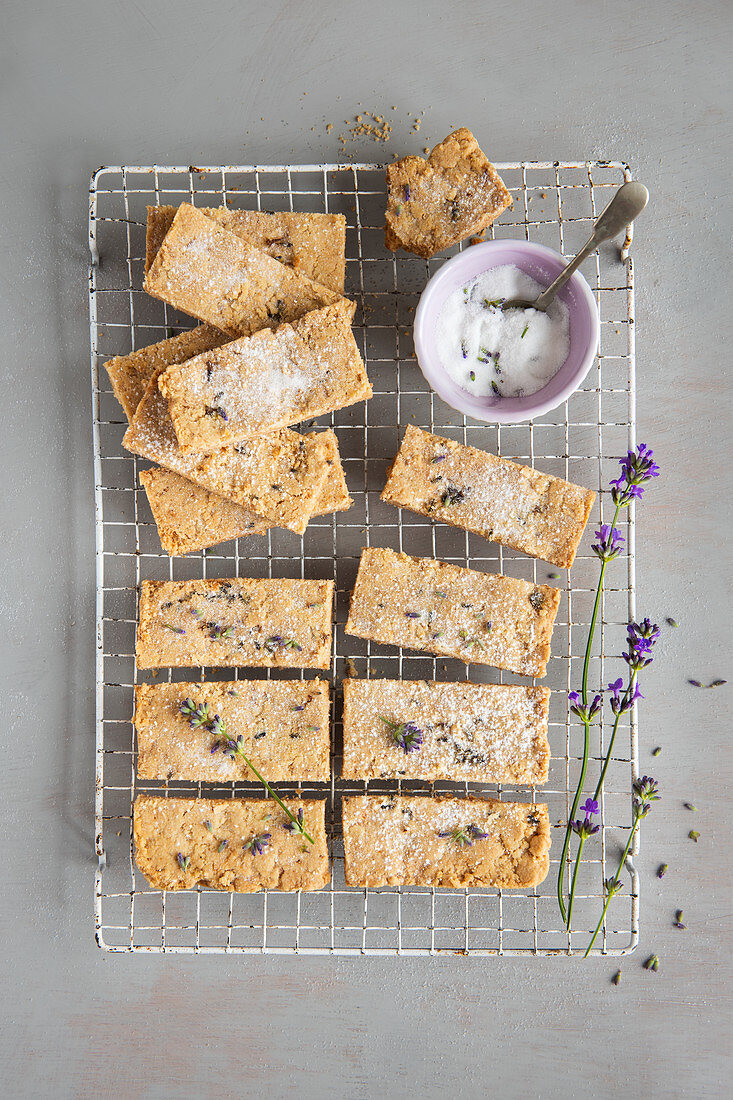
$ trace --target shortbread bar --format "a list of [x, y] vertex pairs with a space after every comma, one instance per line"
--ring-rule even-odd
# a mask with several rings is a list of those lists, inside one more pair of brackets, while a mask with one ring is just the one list
[[367, 639], [458, 658], [464, 662], [490, 665], [530, 676], [544, 676], [550, 652], [550, 640], [561, 593], [553, 587], [451, 565], [432, 559], [417, 558], [385, 549], [363, 549], [345, 631]]
[[208, 455], [182, 455], [170, 418], [166, 400], [160, 392], [155, 374], [123, 439], [123, 446], [132, 452], [164, 466], [219, 495], [242, 505], [274, 526], [283, 526], [302, 534], [314, 510], [329, 469], [337, 453], [334, 432], [310, 433], [304, 436], [287, 429]]
[[276, 330], [265, 329], [189, 359], [164, 371], [159, 378], [159, 389], [168, 401], [170, 415], [183, 453], [209, 453], [370, 398], [372, 391], [351, 327], [355, 304], [343, 298], [334, 304], [309, 313], [292, 324], [281, 324]]
[[325, 802], [315, 800], [288, 799], [286, 805], [295, 817], [303, 810], [303, 826], [313, 840], [313, 845], [291, 826], [290, 818], [274, 800], [185, 798], [138, 795], [134, 807], [135, 860], [138, 868], [152, 887], [161, 890], [181, 890], [201, 886], [225, 891], [246, 893], [269, 889], [284, 891], [319, 890], [330, 881], [330, 873], [325, 826]]
[[236, 666], [330, 668], [333, 582], [325, 580], [231, 578], [227, 579], [172, 581], [143, 581], [141, 585], [137, 639], [137, 664], [141, 668], [176, 667], [219, 667]]
[[451, 887], [532, 888], [543, 881], [549, 870], [550, 829], [547, 806], [479, 798], [415, 797], [388, 795], [344, 797], [343, 802], [343, 829], [346, 884], [351, 886], [370, 887], [405, 885]]
[[414, 426], [408, 426], [381, 498], [399, 507], [404, 507], [562, 567], [571, 566], [595, 498], [594, 492], [558, 478], [462, 444], [430, 434]]
[[[279, 261], [340, 294], [344, 292], [345, 270], [345, 240], [346, 220], [343, 214], [246, 211], [221, 208], [200, 208], [202, 213], [215, 220], [220, 227], [235, 234]], [[149, 207], [147, 208], [146, 273], [150, 268], [164, 238], [170, 228], [178, 208], [174, 206]]]
[[[145, 490], [163, 548], [171, 557], [206, 548], [231, 539], [266, 533], [273, 526], [243, 506], [220, 496], [167, 469], [157, 467], [139, 472], [140, 480]], [[313, 517], [346, 510], [354, 503], [348, 493], [338, 450], [327, 459], [327, 474], [318, 496]]]
[[494, 167], [485, 156], [470, 129], [460, 128], [434, 147], [427, 160], [411, 154], [387, 166], [388, 207], [386, 213], [385, 242], [387, 249], [396, 250], [401, 248], [427, 258], [486, 228], [512, 203], [511, 196]]
[[122, 356], [116, 356], [105, 363], [115, 395], [123, 408], [128, 420], [132, 419], [153, 375], [166, 367], [182, 362], [227, 342], [232, 338], [205, 323], [191, 330]]
[[367, 680], [344, 679], [343, 744], [343, 779], [394, 779], [439, 780], [536, 785], [547, 782], [550, 752], [547, 736], [549, 689], [518, 686], [375, 679]]
[[143, 288], [150, 294], [236, 337], [250, 334], [260, 329], [295, 320], [307, 312], [338, 301], [340, 295], [286, 266], [232, 233], [220, 228], [216, 222], [189, 204], [181, 204], [145, 279]]
[[330, 705], [328, 684], [319, 679], [304, 681], [237, 680], [228, 682], [139, 684], [136, 689], [137, 775], [139, 779], [184, 780], [224, 783], [258, 780], [241, 755], [229, 750], [231, 741], [270, 782], [323, 781], [330, 780]]

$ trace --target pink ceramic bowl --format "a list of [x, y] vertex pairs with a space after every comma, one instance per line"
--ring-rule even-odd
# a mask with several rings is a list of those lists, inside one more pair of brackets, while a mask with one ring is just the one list
[[527, 241], [493, 240], [470, 247], [444, 263], [428, 282], [419, 300], [414, 323], [414, 343], [420, 369], [433, 390], [448, 404], [462, 413], [477, 419], [502, 424], [529, 421], [561, 405], [580, 386], [595, 358], [599, 339], [599, 318], [595, 300], [588, 284], [579, 272], [575, 272], [558, 296], [570, 309], [570, 351], [567, 359], [552, 379], [541, 389], [532, 395], [512, 398], [473, 395], [460, 387], [448, 375], [437, 354], [435, 332], [438, 317], [447, 296], [470, 280], [492, 267], [513, 264], [546, 288], [566, 265], [566, 260], [552, 249]]

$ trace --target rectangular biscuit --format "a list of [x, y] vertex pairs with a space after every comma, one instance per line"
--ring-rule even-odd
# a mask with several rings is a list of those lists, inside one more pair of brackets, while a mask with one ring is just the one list
[[558, 478], [462, 444], [430, 434], [414, 426], [408, 426], [402, 444], [391, 468], [382, 499], [398, 507], [404, 507], [562, 567], [571, 566], [595, 498], [594, 492]]
[[315, 843], [309, 843], [299, 832], [288, 830], [289, 818], [274, 800], [246, 799], [208, 799], [139, 795], [135, 798], [133, 827], [136, 865], [153, 889], [180, 890], [201, 886], [224, 891], [248, 893], [268, 889], [284, 891], [319, 890], [330, 881], [330, 872], [325, 825], [325, 802], [315, 800], [288, 799], [286, 805], [295, 816], [303, 809], [303, 826]]
[[216, 222], [189, 204], [181, 204], [144, 280], [144, 289], [150, 294], [235, 337], [248, 335], [260, 329], [295, 320], [307, 312], [338, 301], [340, 295], [281, 263], [234, 234], [218, 226]]
[[345, 633], [381, 642], [458, 658], [466, 663], [485, 664], [530, 676], [545, 676], [553, 627], [561, 592], [549, 585], [538, 585], [497, 574], [488, 574], [430, 559], [412, 557], [386, 549], [366, 548], [362, 553]]
[[343, 779], [394, 779], [439, 780], [536, 785], [547, 782], [550, 754], [547, 732], [550, 690], [539, 687], [348, 678], [343, 681]]
[[[240, 755], [224, 755], [228, 739], [241, 742], [242, 752], [269, 782], [313, 781], [326, 782], [330, 779], [330, 702], [328, 684], [321, 679], [309, 680], [241, 680], [224, 682], [139, 684], [136, 688], [135, 728], [137, 735], [137, 775], [139, 779], [184, 780], [224, 783], [258, 780]], [[191, 717], [190, 703], [198, 711]]]
[[263, 329], [166, 369], [157, 380], [166, 401], [182, 453], [209, 453], [370, 398], [372, 391], [351, 327], [355, 304], [343, 298], [334, 304], [309, 313], [290, 324], [282, 324], [275, 330]]
[[142, 581], [141, 585], [136, 649], [138, 666], [144, 668], [171, 667], [228, 667], [232, 666], [329, 668], [331, 649], [333, 581], [319, 580], [230, 578], [223, 579], [175, 581]]
[[[198, 208], [221, 227], [235, 234], [279, 261], [340, 294], [344, 292], [345, 272], [345, 242], [346, 218], [341, 214], [248, 211], [220, 208]], [[146, 259], [145, 272], [149, 270], [164, 238], [170, 228], [178, 208], [174, 206], [147, 206]]]
[[128, 421], [132, 419], [153, 375], [166, 367], [182, 362], [229, 341], [231, 337], [204, 323], [191, 330], [122, 356], [116, 356], [104, 363], [115, 395], [122, 406]]
[[211, 491], [244, 506], [256, 515], [269, 521], [271, 526], [283, 526], [302, 534], [314, 510], [329, 469], [334, 463], [338, 448], [332, 430], [302, 436], [288, 428], [209, 455], [201, 454], [183, 455], [171, 422], [165, 398], [160, 392], [154, 375], [123, 439], [123, 446], [132, 452], [166, 467]]
[[351, 886], [370, 887], [401, 885], [455, 887], [531, 888], [543, 881], [549, 870], [550, 827], [547, 806], [479, 798], [415, 797], [385, 794], [348, 797], [343, 798], [343, 830], [346, 884]]
[[[139, 472], [140, 480], [146, 493], [163, 549], [172, 556], [200, 550], [233, 539], [267, 532], [273, 526], [242, 505], [226, 499], [165, 468], [157, 467]], [[338, 448], [327, 460], [327, 475], [321, 487], [312, 517], [348, 509], [353, 503], [348, 493]]]

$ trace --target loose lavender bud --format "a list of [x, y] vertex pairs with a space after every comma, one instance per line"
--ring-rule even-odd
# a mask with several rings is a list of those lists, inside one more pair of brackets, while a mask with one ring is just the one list
[[652, 954], [643, 964], [644, 969], [656, 972], [658, 971], [660, 965], [658, 956], [656, 954]]
[[621, 974], [621, 970], [617, 970], [613, 976], [611, 980], [613, 985], [617, 986], [620, 984]]
[[665, 863], [660, 865], [656, 873], [659, 879], [663, 879], [668, 869], [668, 864]]
[[190, 856], [186, 855], [185, 857], [181, 852], [177, 852], [177, 861], [179, 866], [184, 872], [188, 870], [190, 863]]
[[680, 930], [686, 930], [686, 925], [682, 923], [683, 919], [683, 911], [680, 909], [676, 911], [675, 920], [672, 926]]
[[222, 853], [227, 846], [228, 841], [225, 839], [220, 842], [220, 843], [217, 848], [217, 853]]
[[184, 628], [178, 627], [167, 623], [163, 623], [163, 628], [175, 634], [184, 635], [186, 632]]
[[697, 843], [700, 835], [699, 831], [693, 830], [689, 830], [688, 837]]
[[688, 802], [684, 802], [683, 805], [686, 810], [693, 812], [698, 812], [698, 808], [694, 805]]
[[651, 756], [656, 757], [660, 755], [662, 750], [660, 746], [656, 746], [652, 751]]

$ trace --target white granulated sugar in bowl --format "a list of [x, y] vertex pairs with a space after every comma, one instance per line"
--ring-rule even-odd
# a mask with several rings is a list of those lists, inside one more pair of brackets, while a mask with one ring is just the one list
[[557, 297], [546, 312], [529, 309], [513, 309], [503, 313], [500, 307], [503, 301], [512, 298], [535, 299], [545, 288], [514, 265], [503, 265], [488, 270], [455, 290], [447, 298], [439, 314], [436, 329], [437, 351], [448, 374], [461, 388], [478, 396], [519, 397], [533, 394], [544, 387], [566, 361], [570, 349], [570, 324], [568, 307]]

